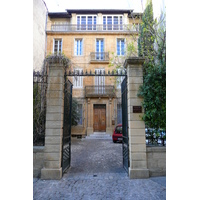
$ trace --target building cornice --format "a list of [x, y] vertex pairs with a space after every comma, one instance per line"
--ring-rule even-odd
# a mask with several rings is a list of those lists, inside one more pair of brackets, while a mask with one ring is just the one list
[[49, 12], [48, 15], [50, 18], [71, 18], [71, 15], [66, 12]]
[[144, 61], [145, 63], [145, 58], [143, 57], [128, 57], [125, 61], [123, 66], [124, 66], [125, 69], [128, 65], [135, 64], [143, 65]]
[[142, 16], [142, 13], [133, 13], [131, 9], [127, 10], [121, 9], [103, 9], [66, 9], [66, 12], [49, 12], [48, 14], [50, 18], [70, 18], [72, 17], [72, 13], [79, 14], [96, 14], [100, 13], [105, 14], [122, 14], [127, 13], [129, 18], [133, 17], [137, 17]]

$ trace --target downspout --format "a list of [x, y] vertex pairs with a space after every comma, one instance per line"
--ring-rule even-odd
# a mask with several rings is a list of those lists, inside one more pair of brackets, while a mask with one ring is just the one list
[[47, 8], [46, 17], [45, 30], [45, 57], [46, 59], [47, 49], [47, 32], [46, 34], [47, 30], [47, 24], [48, 14], [48, 10]]

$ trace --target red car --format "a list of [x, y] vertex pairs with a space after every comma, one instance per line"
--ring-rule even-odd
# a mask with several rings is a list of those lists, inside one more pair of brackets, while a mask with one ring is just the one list
[[114, 143], [118, 141], [122, 141], [123, 137], [122, 139], [122, 124], [118, 124], [115, 129], [112, 136], [112, 139]]

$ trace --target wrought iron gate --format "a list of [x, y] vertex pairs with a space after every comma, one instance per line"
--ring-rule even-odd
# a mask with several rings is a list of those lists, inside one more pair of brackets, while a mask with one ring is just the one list
[[129, 162], [129, 146], [128, 129], [128, 120], [127, 97], [127, 77], [125, 77], [121, 85], [121, 90], [122, 108], [122, 128], [123, 138], [122, 142], [123, 156], [123, 165], [124, 169], [128, 172]]
[[64, 80], [65, 80], [64, 87], [64, 108], [63, 127], [63, 131], [62, 150], [62, 170], [63, 172], [70, 167], [71, 159], [71, 119], [72, 101], [72, 84], [67, 78], [66, 74], [65, 73]]

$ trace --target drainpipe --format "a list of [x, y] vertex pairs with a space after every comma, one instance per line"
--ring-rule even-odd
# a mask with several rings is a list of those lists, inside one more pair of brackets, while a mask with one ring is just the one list
[[47, 8], [46, 17], [45, 30], [45, 57], [46, 59], [47, 49], [47, 32], [46, 34], [47, 28], [47, 24], [48, 14], [48, 10]]

